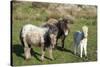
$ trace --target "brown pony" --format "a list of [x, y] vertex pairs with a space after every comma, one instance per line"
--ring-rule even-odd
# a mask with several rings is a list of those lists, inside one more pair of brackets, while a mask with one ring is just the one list
[[56, 39], [56, 45], [57, 47], [57, 43], [58, 39], [61, 39], [62, 43], [62, 48], [64, 48], [64, 41], [70, 30], [69, 25], [69, 24], [73, 24], [73, 21], [71, 19], [67, 18], [65, 18], [58, 20], [52, 18], [48, 20], [47, 23], [44, 24], [44, 26], [51, 25], [55, 25], [58, 29], [58, 31]]

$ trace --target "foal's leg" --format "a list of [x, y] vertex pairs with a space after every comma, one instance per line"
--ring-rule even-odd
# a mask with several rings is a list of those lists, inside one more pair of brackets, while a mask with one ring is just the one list
[[74, 54], [76, 54], [77, 45], [78, 44], [74, 43]]
[[87, 44], [84, 44], [84, 53], [86, 57], [87, 55]]
[[73, 42], [74, 53], [76, 56], [77, 50], [77, 46], [78, 48], [77, 44], [76, 40], [75, 42], [76, 39], [74, 37]]
[[52, 47], [50, 47], [49, 50], [49, 52], [51, 60], [54, 60], [52, 53]]
[[84, 45], [81, 41], [80, 46], [80, 57], [82, 58], [83, 49], [83, 45]]

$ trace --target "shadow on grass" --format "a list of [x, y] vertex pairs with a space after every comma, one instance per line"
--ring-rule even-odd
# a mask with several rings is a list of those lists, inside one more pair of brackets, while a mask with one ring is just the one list
[[[20, 44], [15, 44], [13, 45], [12, 46], [12, 53], [14, 53], [18, 56], [24, 59], [26, 58], [23, 56], [24, 52], [24, 49], [22, 45]], [[39, 57], [37, 57], [42, 55], [32, 49], [31, 50], [31, 55], [35, 57], [38, 61], [41, 61]], [[45, 56], [45, 58], [51, 60], [51, 59]]]
[[23, 58], [24, 60], [24, 56], [22, 55], [24, 52], [23, 46], [20, 44], [16, 44], [12, 45], [12, 53], [14, 53], [18, 56]]
[[[42, 55], [40, 54], [32, 49], [31, 48], [31, 53], [37, 60], [41, 61], [40, 58], [37, 57]], [[47, 58], [49, 57], [44, 56], [46, 59], [51, 60], [53, 59]]]
[[86, 57], [83, 55], [82, 59], [79, 54], [76, 54], [75, 56], [74, 52], [68, 49], [64, 49], [66, 48], [62, 49], [62, 47], [58, 46], [56, 46], [56, 50], [57, 48], [58, 50], [68, 52], [72, 54], [77, 58], [83, 60], [81, 61], [85, 62], [89, 61], [88, 57]]
[[74, 52], [68, 49], [63, 48], [59, 46], [56, 46], [56, 50], [57, 49], [61, 51], [70, 52], [68, 53], [74, 54]]

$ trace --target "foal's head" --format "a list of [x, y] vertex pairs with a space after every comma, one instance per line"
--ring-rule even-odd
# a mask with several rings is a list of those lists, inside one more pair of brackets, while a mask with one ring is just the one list
[[85, 39], [88, 35], [88, 27], [87, 26], [83, 26], [82, 28], [82, 32], [83, 32]]

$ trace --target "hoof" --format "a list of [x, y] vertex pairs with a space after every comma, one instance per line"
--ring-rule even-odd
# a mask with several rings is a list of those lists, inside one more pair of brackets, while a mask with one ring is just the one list
[[79, 57], [82, 58], [82, 56]]
[[28, 61], [31, 60], [29, 59], [31, 58], [28, 58], [24, 60]]
[[44, 59], [44, 58], [40, 58], [40, 59], [43, 63]]
[[64, 51], [64, 48], [60, 49], [63, 51]]
[[51, 58], [51, 61], [55, 60], [53, 59], [55, 58]]
[[30, 60], [31, 59], [31, 55], [30, 57], [25, 57], [25, 60]]
[[76, 55], [77, 55], [77, 52], [74, 51], [73, 54]]
[[85, 59], [88, 60], [88, 58], [89, 57], [85, 56]]

